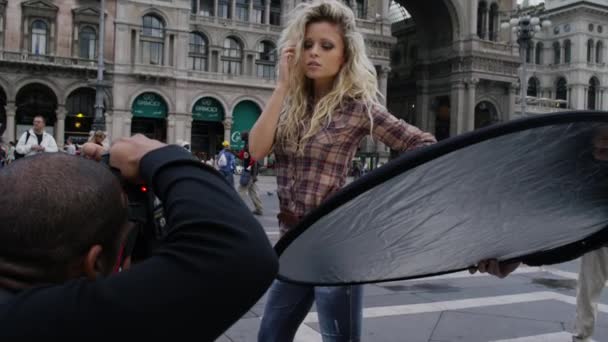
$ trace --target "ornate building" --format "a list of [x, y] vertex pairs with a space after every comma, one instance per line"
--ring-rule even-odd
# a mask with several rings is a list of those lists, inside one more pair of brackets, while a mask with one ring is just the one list
[[[107, 0], [105, 12], [105, 90], [104, 103], [108, 134], [113, 138], [140, 133], [168, 142], [190, 141], [194, 150], [215, 154], [223, 140], [230, 140], [235, 149], [242, 145], [239, 133], [253, 125], [271, 94], [275, 83], [276, 45], [285, 16], [296, 3], [291, 1], [256, 0]], [[88, 136], [94, 115], [96, 65], [99, 21], [99, 0], [0, 0], [0, 132], [6, 140], [14, 140], [30, 126], [34, 115], [41, 114], [47, 118], [47, 128], [61, 145], [69, 137], [83, 140]], [[390, 49], [394, 42], [387, 19], [388, 0], [351, 0], [349, 4], [358, 16], [358, 25], [364, 33], [371, 57], [379, 72], [380, 87], [386, 93]]]
[[527, 105], [530, 112], [547, 112], [546, 103], [554, 104], [552, 110], [558, 109], [593, 110], [608, 110], [608, 69], [607, 65], [608, 21], [608, 4], [604, 1], [547, 0], [544, 4], [523, 9], [521, 14], [531, 14], [551, 21], [552, 25], [550, 29], [536, 35], [526, 52], [527, 71]]
[[395, 3], [391, 4], [392, 33], [398, 40], [391, 53], [391, 72], [388, 85], [388, 107], [394, 114], [427, 130], [434, 132], [438, 138], [442, 139], [500, 121], [509, 120], [514, 110], [518, 80], [519, 55], [517, 46], [513, 43], [509, 34], [500, 30], [500, 22], [507, 19], [516, 6], [515, 0], [454, 0], [450, 1], [406, 1], [404, 7]]

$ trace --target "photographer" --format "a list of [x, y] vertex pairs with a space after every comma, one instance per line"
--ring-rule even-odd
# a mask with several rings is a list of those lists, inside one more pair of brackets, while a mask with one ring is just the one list
[[46, 339], [125, 339], [134, 337], [138, 340], [166, 338], [182, 342], [187, 335], [198, 341], [213, 341], [241, 317], [262, 296], [278, 271], [276, 257], [261, 227], [235, 192], [218, 172], [192, 159], [188, 152], [177, 146], [167, 146], [139, 135], [116, 141], [110, 151], [110, 163], [129, 181], [143, 180], [163, 203], [169, 232], [151, 257], [121, 272], [115, 272], [124, 258], [122, 247], [129, 230], [126, 198], [118, 180], [103, 164], [64, 154], [40, 154], [12, 164], [0, 172], [0, 183], [8, 195], [0, 197], [0, 326], [0, 341]]

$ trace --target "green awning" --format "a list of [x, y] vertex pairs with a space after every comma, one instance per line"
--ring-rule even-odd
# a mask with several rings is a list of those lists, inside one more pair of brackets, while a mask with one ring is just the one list
[[148, 92], [142, 94], [137, 97], [133, 104], [132, 113], [134, 117], [141, 117], [161, 119], [165, 119], [167, 115], [167, 106], [165, 102], [162, 97], [154, 93]]
[[251, 101], [241, 101], [235, 108], [233, 112], [233, 123], [231, 133], [231, 148], [238, 151], [244, 147], [244, 143], [241, 139], [240, 133], [243, 131], [249, 131], [254, 125], [261, 113], [261, 110], [258, 105]]
[[192, 112], [193, 120], [203, 121], [222, 122], [224, 118], [224, 111], [223, 107], [219, 101], [211, 97], [203, 97], [196, 102], [193, 107]]

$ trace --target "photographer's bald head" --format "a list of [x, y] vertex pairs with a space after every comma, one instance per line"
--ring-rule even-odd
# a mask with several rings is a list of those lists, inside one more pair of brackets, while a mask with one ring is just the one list
[[91, 279], [111, 273], [117, 262], [120, 247], [128, 229], [127, 218], [127, 204], [118, 180], [105, 166], [92, 160], [60, 153], [50, 154], [41, 154], [19, 160], [4, 168], [0, 174], [0, 182], [4, 195], [0, 197], [0, 270], [0, 287], [16, 290], [44, 284], [62, 283], [70, 279], [85, 276]]

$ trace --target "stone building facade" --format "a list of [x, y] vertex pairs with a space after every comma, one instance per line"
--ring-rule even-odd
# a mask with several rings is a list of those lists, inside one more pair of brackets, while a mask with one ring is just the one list
[[[213, 155], [219, 150], [222, 140], [229, 140], [235, 149], [243, 145], [239, 132], [251, 127], [261, 112], [275, 85], [276, 45], [287, 13], [296, 5], [296, 1], [258, 0], [106, 0], [105, 17], [105, 40], [104, 104], [108, 136], [115, 138], [140, 133], [171, 143], [191, 142], [193, 149]], [[6, 140], [15, 140], [30, 125], [33, 115], [42, 114], [47, 118], [47, 125], [60, 145], [69, 137], [82, 141], [88, 136], [94, 115], [95, 86], [99, 17], [99, 0], [0, 0], [0, 132]], [[388, 0], [352, 0], [349, 4], [357, 14], [359, 27], [365, 35], [369, 53], [378, 70], [380, 87], [386, 93], [390, 49], [394, 42], [386, 17], [388, 9]]]

